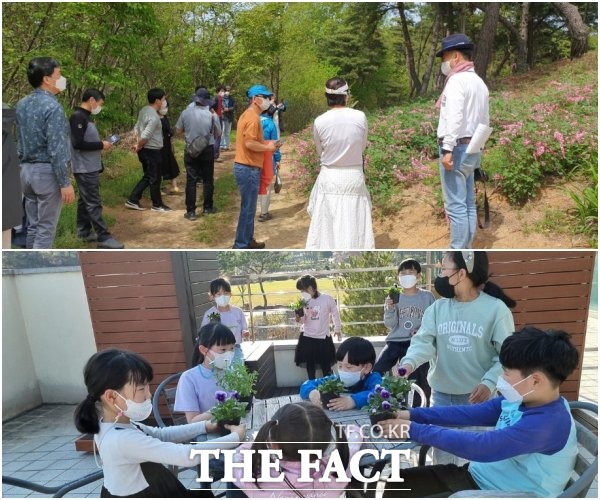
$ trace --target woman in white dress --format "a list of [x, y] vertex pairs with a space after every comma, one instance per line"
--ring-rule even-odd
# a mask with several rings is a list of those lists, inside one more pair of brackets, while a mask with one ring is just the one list
[[368, 125], [366, 117], [363, 112], [346, 107], [348, 96], [348, 84], [340, 78], [332, 78], [326, 82], [326, 97], [330, 110], [315, 119], [313, 131], [317, 152], [320, 158], [320, 172], [311, 193], [307, 210], [311, 218], [311, 222], [306, 243], [306, 249], [374, 249], [374, 244], [371, 211], [371, 201], [365, 182], [363, 167], [363, 153], [367, 143]]

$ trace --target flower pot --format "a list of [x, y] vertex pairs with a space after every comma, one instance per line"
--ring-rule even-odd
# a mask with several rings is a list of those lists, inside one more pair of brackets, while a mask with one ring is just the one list
[[371, 413], [369, 416], [372, 425], [374, 425], [381, 421], [395, 418], [395, 413], [390, 411], [384, 411], [376, 413]]
[[295, 314], [300, 317], [303, 317], [304, 315], [304, 309], [302, 308], [300, 308], [295, 310]]
[[218, 426], [218, 430], [221, 436], [223, 436], [227, 435], [231, 433], [231, 431], [225, 428], [224, 425], [239, 425], [240, 423], [241, 417], [236, 417], [238, 418], [219, 421], [217, 422]]
[[389, 295], [393, 303], [396, 304], [399, 302], [400, 292], [391, 292]]
[[248, 412], [252, 409], [254, 396], [252, 395], [245, 397], [239, 397], [239, 401], [243, 403], [247, 403], [246, 410], [246, 412]]
[[221, 320], [217, 318], [212, 318], [209, 320], [209, 324], [216, 323], [221, 323]]
[[340, 398], [339, 394], [328, 392], [326, 393], [320, 393], [320, 398], [324, 409], [328, 409], [328, 403], [333, 399]]

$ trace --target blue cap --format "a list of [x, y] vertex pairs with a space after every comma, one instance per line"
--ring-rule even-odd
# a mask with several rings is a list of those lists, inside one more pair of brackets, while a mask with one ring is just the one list
[[443, 38], [442, 43], [442, 48], [436, 55], [437, 57], [441, 57], [443, 53], [452, 50], [472, 50], [474, 47], [474, 45], [469, 38], [464, 34], [460, 33], [456, 33]]
[[266, 86], [262, 85], [255, 85], [251, 87], [250, 87], [247, 92], [247, 97], [252, 98], [259, 95], [270, 96], [274, 95], [273, 92], [269, 91]]

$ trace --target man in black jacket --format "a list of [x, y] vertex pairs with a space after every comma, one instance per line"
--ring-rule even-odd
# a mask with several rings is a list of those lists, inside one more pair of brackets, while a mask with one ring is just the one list
[[234, 119], [235, 101], [231, 93], [231, 86], [225, 86], [223, 100], [222, 99], [223, 107], [223, 130], [221, 142], [221, 149], [226, 150], [230, 150], [230, 136]]
[[90, 117], [99, 113], [104, 103], [104, 94], [96, 89], [88, 89], [83, 93], [81, 106], [75, 108], [70, 118], [70, 124], [72, 148], [72, 169], [78, 186], [79, 196], [77, 211], [77, 228], [79, 237], [89, 242], [97, 241], [98, 248], [115, 249], [121, 249], [125, 246], [112, 236], [102, 216], [102, 205], [100, 197], [99, 184], [100, 173], [103, 169], [101, 155], [102, 150], [110, 150], [113, 146], [111, 142], [101, 140], [95, 124]]

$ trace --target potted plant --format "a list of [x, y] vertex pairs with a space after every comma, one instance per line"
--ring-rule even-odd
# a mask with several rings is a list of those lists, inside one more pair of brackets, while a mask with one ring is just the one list
[[289, 305], [290, 309], [294, 310], [295, 314], [301, 317], [304, 316], [304, 308], [308, 306], [308, 301], [304, 299], [301, 298], [296, 301], [292, 303]]
[[366, 407], [372, 425], [376, 425], [379, 421], [396, 418], [395, 417], [396, 412], [402, 409], [401, 405], [391, 392], [382, 385], [378, 384], [375, 388], [375, 391], [370, 393], [368, 396], [368, 402]]
[[221, 435], [226, 435], [231, 432], [224, 427], [225, 424], [234, 425], [239, 425], [241, 418], [245, 415], [247, 403], [240, 402], [236, 393], [229, 394], [224, 391], [215, 391], [215, 398], [218, 402], [210, 411], [213, 417], [212, 421], [217, 423]]
[[387, 375], [383, 377], [381, 385], [386, 389], [406, 408], [406, 398], [407, 394], [411, 391], [412, 381], [406, 378], [390, 376], [391, 375]]
[[390, 298], [393, 302], [395, 304], [399, 303], [399, 299], [401, 291], [399, 287], [395, 284], [393, 286], [388, 289], [387, 293]]
[[248, 404], [247, 410], [250, 410], [252, 406], [253, 396], [255, 393], [255, 386], [258, 376], [258, 372], [249, 370], [243, 362], [239, 361], [234, 363], [230, 368], [217, 375], [217, 381], [218, 385], [227, 391], [237, 394], [239, 401]]
[[221, 323], [221, 317], [220, 313], [216, 312], [211, 313], [208, 315], [209, 323]]
[[345, 390], [345, 386], [337, 376], [331, 376], [323, 382], [317, 386], [317, 389], [320, 393], [320, 397], [323, 407], [327, 408], [328, 403], [333, 399], [338, 398], [343, 391]]

